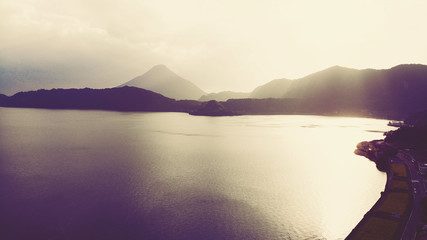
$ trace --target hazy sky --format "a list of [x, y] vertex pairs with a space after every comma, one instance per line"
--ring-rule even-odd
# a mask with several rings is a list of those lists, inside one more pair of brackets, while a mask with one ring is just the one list
[[[29, 66], [47, 71], [57, 68], [67, 69], [68, 73], [78, 73], [88, 87], [110, 87], [118, 85], [146, 71], [156, 64], [163, 64], [208, 92], [226, 90], [250, 91], [257, 86], [277, 78], [298, 78], [334, 65], [356, 68], [387, 68], [403, 63], [418, 63], [427, 64], [427, 1], [421, 0], [266, 0], [154, 0], [150, 1], [138, 0], [1, 0], [0, 5], [0, 66]], [[79, 87], [84, 83], [78, 82], [75, 87]]]

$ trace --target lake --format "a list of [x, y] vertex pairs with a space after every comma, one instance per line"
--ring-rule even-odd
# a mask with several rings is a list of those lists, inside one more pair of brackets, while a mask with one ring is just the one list
[[344, 239], [377, 200], [384, 189], [387, 176], [376, 169], [375, 164], [353, 153], [358, 142], [382, 138], [382, 131], [390, 130], [386, 120], [340, 117], [280, 115], [266, 116], [204, 117], [181, 113], [131, 113], [100, 111], [57, 110], [0, 108], [0, 239], [260, 239]]

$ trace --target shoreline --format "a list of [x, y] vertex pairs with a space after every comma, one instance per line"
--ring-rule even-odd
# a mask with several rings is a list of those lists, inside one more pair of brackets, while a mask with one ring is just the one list
[[405, 231], [408, 222], [411, 216], [414, 205], [414, 198], [411, 191], [412, 185], [408, 167], [405, 162], [401, 160], [399, 156], [400, 152], [396, 149], [385, 143], [384, 140], [375, 140], [368, 142], [362, 142], [358, 144], [354, 154], [363, 156], [376, 163], [377, 169], [386, 173], [387, 178], [384, 190], [379, 198], [376, 202], [345, 239], [361, 239], [365, 240], [374, 239], [401, 239]]

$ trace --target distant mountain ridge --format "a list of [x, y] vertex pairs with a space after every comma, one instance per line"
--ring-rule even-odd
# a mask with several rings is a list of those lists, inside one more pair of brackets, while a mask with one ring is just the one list
[[248, 98], [250, 95], [250, 93], [239, 92], [227, 91], [222, 91], [224, 92], [212, 93], [211, 93], [204, 95], [200, 98], [199, 97], [199, 101], [208, 101], [212, 100], [219, 101], [226, 101], [229, 99], [237, 99]]
[[325, 111], [361, 110], [365, 110], [369, 112], [379, 112], [402, 115], [409, 115], [427, 109], [427, 65], [409, 64], [407, 65], [399, 65], [390, 69], [380, 70], [369, 69], [359, 70], [335, 66], [293, 81], [291, 85], [282, 97], [287, 98], [296, 98], [312, 103], [313, 107]]
[[1, 105], [1, 104], [5, 103], [8, 99], [8, 96], [5, 95], [0, 93], [0, 107]]
[[254, 98], [258, 99], [269, 98], [282, 98], [291, 84], [293, 80], [283, 79], [277, 79], [269, 82], [256, 88], [252, 91], [248, 93], [228, 91], [225, 91], [217, 93], [210, 93], [201, 97], [198, 101], [208, 101], [212, 100], [221, 101], [226, 101], [230, 99], [237, 99]]
[[254, 89], [251, 93], [249, 97], [250, 98], [260, 98], [258, 99], [267, 98], [282, 98], [285, 94], [292, 83], [292, 80], [286, 79], [277, 79], [269, 82]]
[[[390, 119], [401, 119], [427, 109], [427, 65], [410, 64], [397, 66], [390, 69], [378, 70], [371, 69], [359, 70], [335, 66], [296, 80], [288, 80], [284, 79], [274, 80], [257, 88], [263, 90], [266, 98], [262, 99], [251, 98], [239, 99], [230, 99], [217, 104], [213, 102], [208, 105], [193, 100], [178, 101], [147, 90], [134, 87], [126, 87], [111, 89], [63, 89], [43, 90], [18, 93], [10, 97], [0, 95], [0, 106], [11, 107], [35, 107], [73, 109], [101, 109], [131, 111], [173, 111], [192, 112], [209, 115], [216, 115], [230, 113], [234, 115], [249, 114], [300, 114], [337, 115], [371, 117]], [[284, 92], [280, 99], [277, 95]], [[204, 106], [200, 111], [197, 110]]]
[[121, 88], [101, 89], [63, 89], [41, 90], [17, 93], [0, 102], [0, 106], [7, 107], [41, 108], [56, 109], [97, 109], [106, 110], [129, 111], [142, 111], [163, 112], [167, 111], [180, 112], [187, 112], [192, 111], [200, 105], [197, 101], [178, 101], [165, 97], [160, 94], [147, 90], [139, 88], [126, 86]]
[[167, 97], [173, 98], [178, 100], [189, 99], [196, 100], [206, 93], [194, 84], [191, 82], [179, 76], [170, 70], [164, 65], [156, 65], [144, 74], [133, 79], [125, 83], [118, 86], [119, 87], [128, 86], [137, 87], [145, 89], [159, 93]]
[[314, 73], [299, 79], [294, 80], [287, 90], [287, 92], [281, 96], [283, 97], [304, 98], [308, 98], [313, 97], [321, 93], [329, 94], [332, 92], [340, 92], [347, 91], [347, 88], [352, 88], [352, 90], [356, 90], [360, 88], [360, 82], [365, 80], [371, 77], [369, 73], [372, 72], [383, 71], [381, 70], [360, 70], [352, 69], [338, 66], [334, 66], [324, 70]]

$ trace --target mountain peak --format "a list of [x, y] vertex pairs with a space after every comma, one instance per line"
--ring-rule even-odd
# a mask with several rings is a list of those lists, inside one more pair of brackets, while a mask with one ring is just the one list
[[206, 93], [191, 82], [179, 76], [169, 69], [164, 65], [160, 64], [154, 66], [148, 71], [142, 75], [135, 78], [119, 86], [132, 86], [142, 88], [156, 92], [168, 97], [180, 100], [183, 99], [198, 99]]
[[162, 64], [157, 64], [159, 65], [155, 65], [149, 70], [169, 70], [166, 65]]
[[291, 86], [292, 80], [286, 79], [276, 79], [267, 83], [256, 88], [251, 92], [250, 97], [253, 98], [281, 98], [287, 91], [290, 86]]
[[181, 78], [167, 67], [166, 65], [160, 64], [152, 67], [152, 68], [142, 75], [140, 76], [144, 76], [147, 78], [152, 79], [154, 78], [158, 81], [171, 80], [169, 79]]
[[337, 65], [333, 65], [335, 66], [332, 66], [322, 71], [343, 71], [356, 70], [351, 68], [350, 68]]

